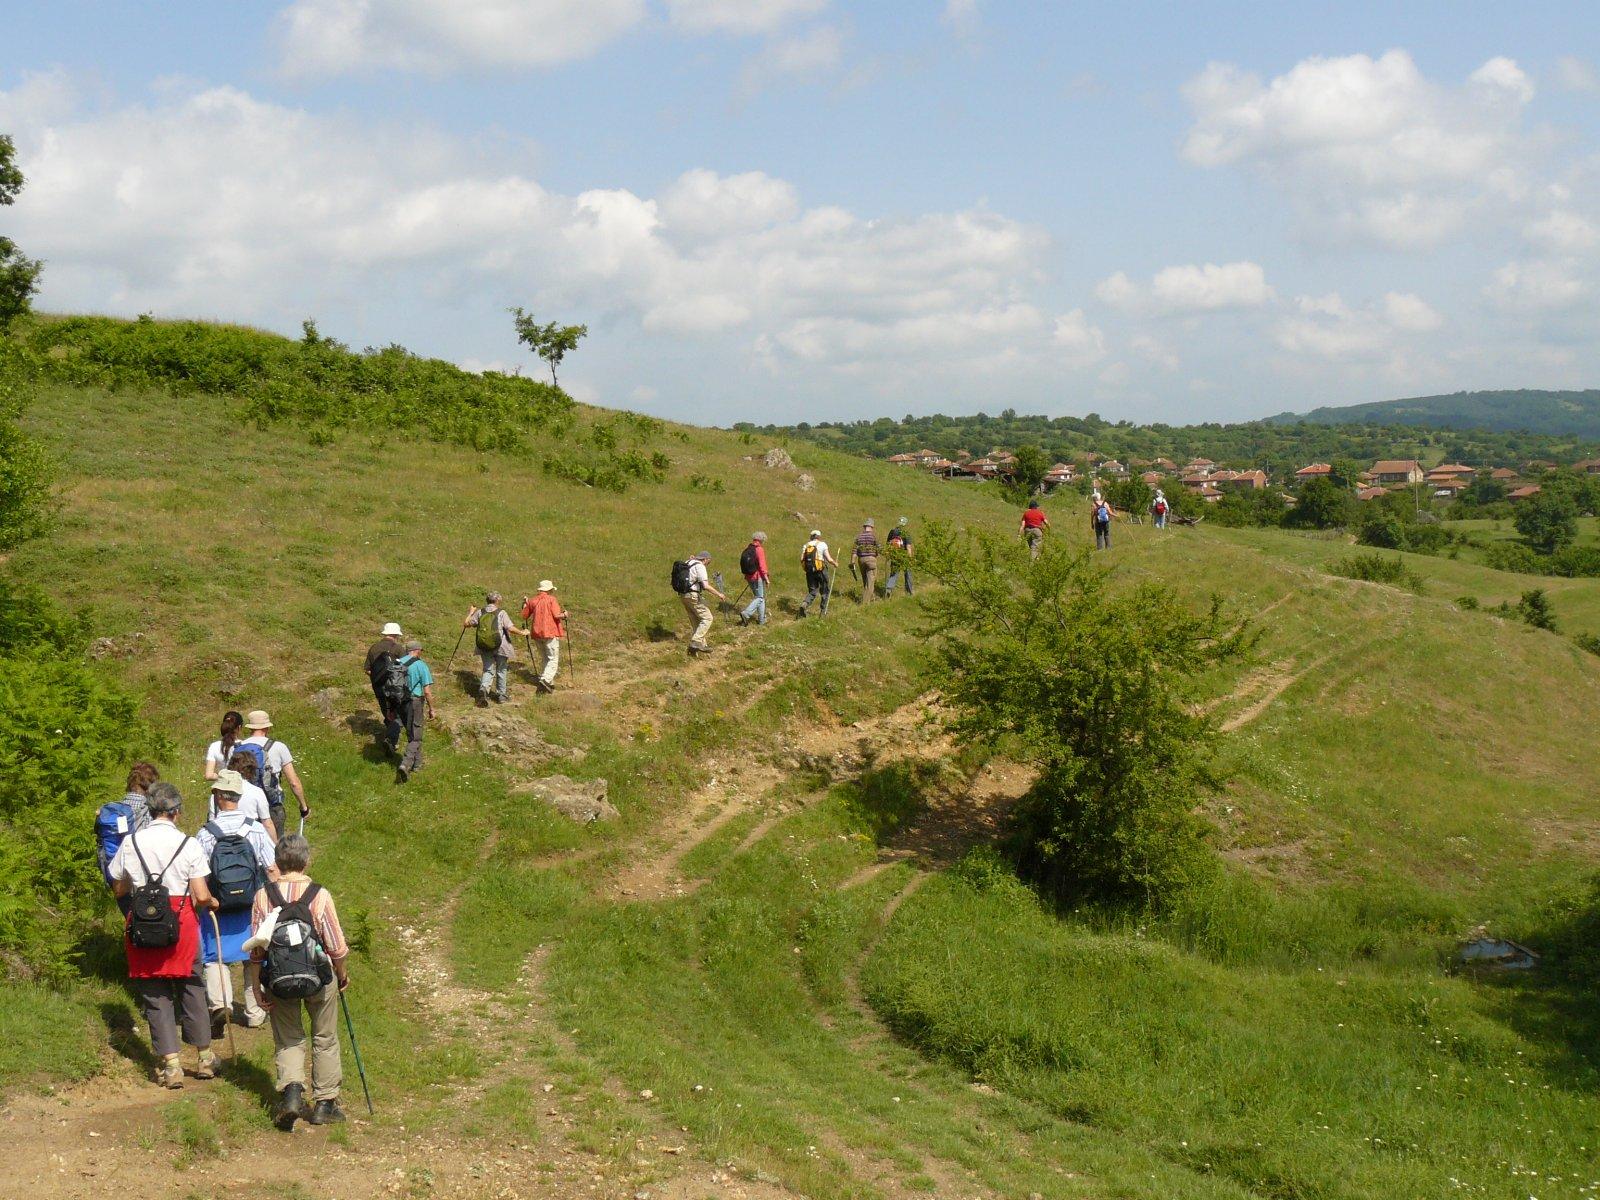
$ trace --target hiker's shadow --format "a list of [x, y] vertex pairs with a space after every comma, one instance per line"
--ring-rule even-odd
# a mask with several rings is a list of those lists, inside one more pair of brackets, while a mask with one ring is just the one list
[[[157, 1064], [156, 1057], [140, 1031], [139, 1022], [130, 1004], [109, 1000], [100, 1004], [99, 1010], [106, 1027], [108, 1043], [116, 1053], [134, 1063], [147, 1072], [153, 1072]], [[133, 999], [130, 990], [129, 1001]]]
[[[233, 1054], [230, 1046], [228, 1055], [222, 1065], [222, 1076], [241, 1090], [254, 1095], [266, 1106], [272, 1105], [277, 1098], [274, 1075], [248, 1057]], [[213, 1041], [213, 1051], [219, 1049], [219, 1044]]]

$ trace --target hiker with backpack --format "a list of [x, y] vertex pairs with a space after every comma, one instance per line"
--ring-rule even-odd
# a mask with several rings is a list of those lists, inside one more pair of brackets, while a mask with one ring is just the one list
[[206, 781], [214, 780], [221, 771], [229, 769], [229, 761], [237, 744], [242, 740], [243, 717], [238, 711], [229, 711], [222, 717], [218, 740], [211, 742], [207, 749], [204, 762], [204, 777]]
[[911, 561], [914, 555], [911, 536], [906, 528], [908, 519], [902, 515], [895, 528], [888, 534], [886, 541], [889, 574], [886, 580], [884, 594], [887, 599], [903, 576], [905, 592], [908, 597], [913, 595], [913, 583]]
[[859, 577], [862, 587], [861, 604], [870, 604], [875, 598], [875, 583], [876, 567], [881, 548], [876, 535], [873, 521], [869, 520], [863, 523], [861, 532], [855, 540], [852, 552], [852, 574], [859, 568]]
[[233, 770], [222, 771], [212, 785], [213, 814], [194, 837], [209, 863], [208, 888], [216, 901], [215, 924], [204, 920], [201, 925], [202, 956], [207, 1000], [213, 1038], [221, 1037], [233, 1011], [235, 993], [228, 964], [243, 963], [243, 991], [240, 1018], [245, 1026], [255, 1029], [268, 1019], [257, 998], [255, 986], [259, 968], [242, 945], [251, 933], [251, 910], [255, 895], [268, 879], [276, 877], [274, 849], [262, 824], [240, 809], [244, 780]]
[[193, 1074], [198, 1079], [213, 1079], [218, 1068], [210, 1048], [212, 1037], [200, 957], [199, 910], [216, 907], [206, 881], [211, 869], [199, 842], [183, 833], [176, 823], [182, 804], [181, 794], [169, 782], [151, 784], [147, 799], [150, 823], [125, 837], [108, 867], [116, 895], [130, 900], [124, 929], [129, 978], [150, 1031], [152, 1047], [159, 1060], [154, 1080], [166, 1088], [183, 1087], [182, 1041], [195, 1046], [199, 1055]]
[[[145, 827], [150, 819], [147, 798], [150, 788], [159, 781], [159, 772], [151, 763], [137, 760], [130, 768], [125, 783], [125, 793], [120, 800], [106, 803], [98, 810], [95, 821], [95, 837], [99, 867], [108, 888], [115, 886], [110, 866], [127, 835]], [[117, 904], [125, 917], [129, 908], [126, 896], [118, 895]]]
[[[349, 951], [331, 894], [306, 875], [311, 850], [305, 838], [295, 833], [280, 840], [275, 855], [278, 876], [256, 893], [251, 910], [252, 937], [245, 944], [261, 967], [257, 997], [269, 1012], [275, 1050], [274, 1060], [278, 1097], [273, 1123], [287, 1132], [299, 1118], [318, 1125], [342, 1122], [346, 1118], [338, 1103], [342, 1074], [338, 1029], [339, 995], [349, 984], [346, 962]], [[303, 1011], [311, 1024], [310, 1084], [313, 1107], [307, 1110], [307, 1039]]]
[[740, 554], [740, 569], [752, 594], [752, 600], [739, 614], [739, 624], [744, 627], [753, 620], [761, 626], [767, 623], [766, 596], [770, 578], [765, 551], [767, 535], [763, 532], [758, 531], [752, 534], [750, 542]]
[[1026, 541], [1029, 549], [1030, 559], [1037, 559], [1041, 551], [1045, 534], [1049, 526], [1049, 522], [1037, 499], [1031, 499], [1022, 516], [1019, 531]]
[[[238, 774], [242, 790], [237, 803], [237, 811], [248, 819], [255, 821], [261, 825], [270, 843], [275, 843], [279, 835], [271, 816], [271, 810], [265, 793], [256, 783], [258, 756], [243, 749], [236, 749], [227, 765], [227, 772]], [[208, 819], [214, 819], [219, 811], [214, 789], [208, 807]]]
[[403, 656], [401, 641], [403, 634], [399, 624], [391, 621], [382, 626], [380, 639], [368, 648], [365, 658], [365, 670], [381, 715], [383, 727], [382, 742], [390, 754], [398, 753], [405, 698], [403, 694], [395, 695], [390, 686], [390, 671], [393, 661]]
[[239, 744], [239, 749], [256, 757], [257, 784], [265, 794], [269, 807], [270, 819], [279, 838], [287, 831], [282, 783], [286, 781], [298, 800], [299, 814], [302, 822], [309, 816], [310, 810], [289, 748], [271, 736], [272, 720], [265, 710], [253, 710], [246, 716], [244, 724], [251, 735]]
[[685, 559], [674, 562], [671, 581], [674, 591], [678, 594], [693, 625], [688, 650], [690, 656], [710, 654], [711, 650], [706, 639], [713, 622], [713, 611], [704, 603], [703, 593], [707, 591], [725, 603], [728, 598], [711, 582], [706, 565], [712, 556], [703, 550]]
[[1154, 527], [1158, 529], [1166, 529], [1167, 517], [1170, 507], [1168, 502], [1162, 490], [1158, 488], [1151, 503], [1151, 510], [1154, 520]]
[[556, 596], [557, 587], [550, 579], [540, 580], [534, 598], [523, 597], [522, 614], [534, 641], [538, 643], [543, 656], [542, 669], [535, 679], [535, 685], [540, 693], [552, 693], [559, 668], [561, 640], [566, 634], [565, 622], [568, 615]]
[[1091, 519], [1094, 532], [1096, 549], [1109, 549], [1111, 545], [1111, 526], [1113, 515], [1109, 504], [1097, 494], [1091, 509]]
[[529, 630], [517, 628], [507, 612], [501, 606], [501, 593], [487, 592], [483, 608], [472, 607], [463, 623], [463, 628], [475, 628], [475, 647], [479, 655], [482, 672], [478, 701], [479, 707], [488, 707], [492, 698], [497, 703], [509, 702], [508, 681], [508, 663], [515, 655], [511, 636], [529, 637]]
[[398, 662], [406, 671], [406, 697], [402, 712], [408, 741], [405, 754], [397, 768], [398, 781], [404, 782], [422, 766], [422, 746], [425, 721], [435, 717], [432, 692], [433, 678], [430, 668], [423, 659], [423, 646], [420, 640], [412, 639], [406, 643], [404, 656]]
[[826, 615], [831, 593], [831, 577], [827, 568], [838, 566], [820, 530], [814, 528], [802, 549], [801, 564], [807, 583], [808, 594], [799, 611], [800, 618], [807, 616], [810, 605], [820, 598], [819, 615]]

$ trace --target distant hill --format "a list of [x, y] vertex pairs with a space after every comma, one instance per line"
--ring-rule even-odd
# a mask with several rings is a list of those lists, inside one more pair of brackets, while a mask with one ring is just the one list
[[1284, 413], [1269, 419], [1276, 424], [1314, 423], [1325, 424], [1401, 425], [1461, 430], [1478, 429], [1501, 432], [1516, 431], [1587, 439], [1600, 438], [1600, 390], [1554, 391], [1520, 389], [1516, 390], [1463, 392], [1337, 407], [1321, 407], [1304, 414]]

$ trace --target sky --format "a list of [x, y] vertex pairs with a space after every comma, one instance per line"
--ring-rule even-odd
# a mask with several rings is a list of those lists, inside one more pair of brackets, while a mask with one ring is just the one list
[[1600, 387], [1600, 25], [1588, 3], [1032, 3], [971, 0], [265, 0], [245, 4], [0, 0], [0, 133], [13, 135], [28, 186], [0, 227], [46, 265], [40, 309], [239, 321], [295, 335], [305, 318], [352, 347], [399, 345], [476, 369], [542, 371], [516, 340], [508, 308], [590, 328], [560, 380], [578, 399], [707, 424], [815, 421], [1003, 410], [1188, 424], [1462, 389]]

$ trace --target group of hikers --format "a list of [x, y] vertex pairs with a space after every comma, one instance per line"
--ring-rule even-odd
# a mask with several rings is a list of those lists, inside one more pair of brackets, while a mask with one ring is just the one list
[[[128, 977], [150, 1031], [157, 1084], [181, 1089], [187, 1072], [200, 1081], [216, 1077], [219, 1063], [211, 1047], [233, 1021], [252, 1028], [271, 1023], [276, 1081], [275, 1125], [287, 1131], [300, 1119], [319, 1126], [341, 1122], [342, 1068], [338, 1019], [349, 977], [346, 966], [349, 950], [331, 893], [307, 875], [312, 852], [303, 831], [310, 809], [289, 748], [273, 738], [270, 714], [257, 709], [246, 715], [229, 711], [205, 754], [204, 773], [210, 787], [205, 819], [192, 836], [179, 826], [183, 796], [147, 761], [131, 765], [122, 799], [101, 806], [94, 826], [101, 874], [124, 916]], [[298, 801], [299, 829], [288, 833], [282, 788], [286, 783]], [[183, 1065], [183, 1043], [195, 1048], [194, 1065]], [[235, 989], [233, 965], [239, 964], [242, 988]]]
[[[907, 517], [902, 517], [880, 542], [873, 519], [865, 521], [853, 542], [847, 559], [850, 572], [860, 585], [859, 604], [870, 604], [878, 597], [877, 574], [881, 558], [888, 568], [881, 595], [888, 599], [902, 583], [907, 596], [915, 594], [912, 567], [914, 550]], [[715, 616], [703, 597], [708, 593], [724, 604], [731, 601], [722, 588], [720, 576], [714, 579], [709, 570], [710, 552], [700, 551], [672, 564], [671, 585], [683, 604], [692, 626], [688, 650], [691, 656], [710, 654], [711, 648], [707, 639]], [[737, 605], [747, 589], [751, 599], [738, 615], [739, 626], [766, 624], [769, 616], [767, 600], [771, 584], [766, 533], [757, 530], [739, 556], [739, 569], [745, 584], [731, 602]], [[840, 565], [819, 529], [812, 529], [800, 552], [800, 566], [807, 585], [807, 595], [796, 615], [803, 619], [817, 603], [819, 615], [826, 614], [834, 590], [833, 574]]]

